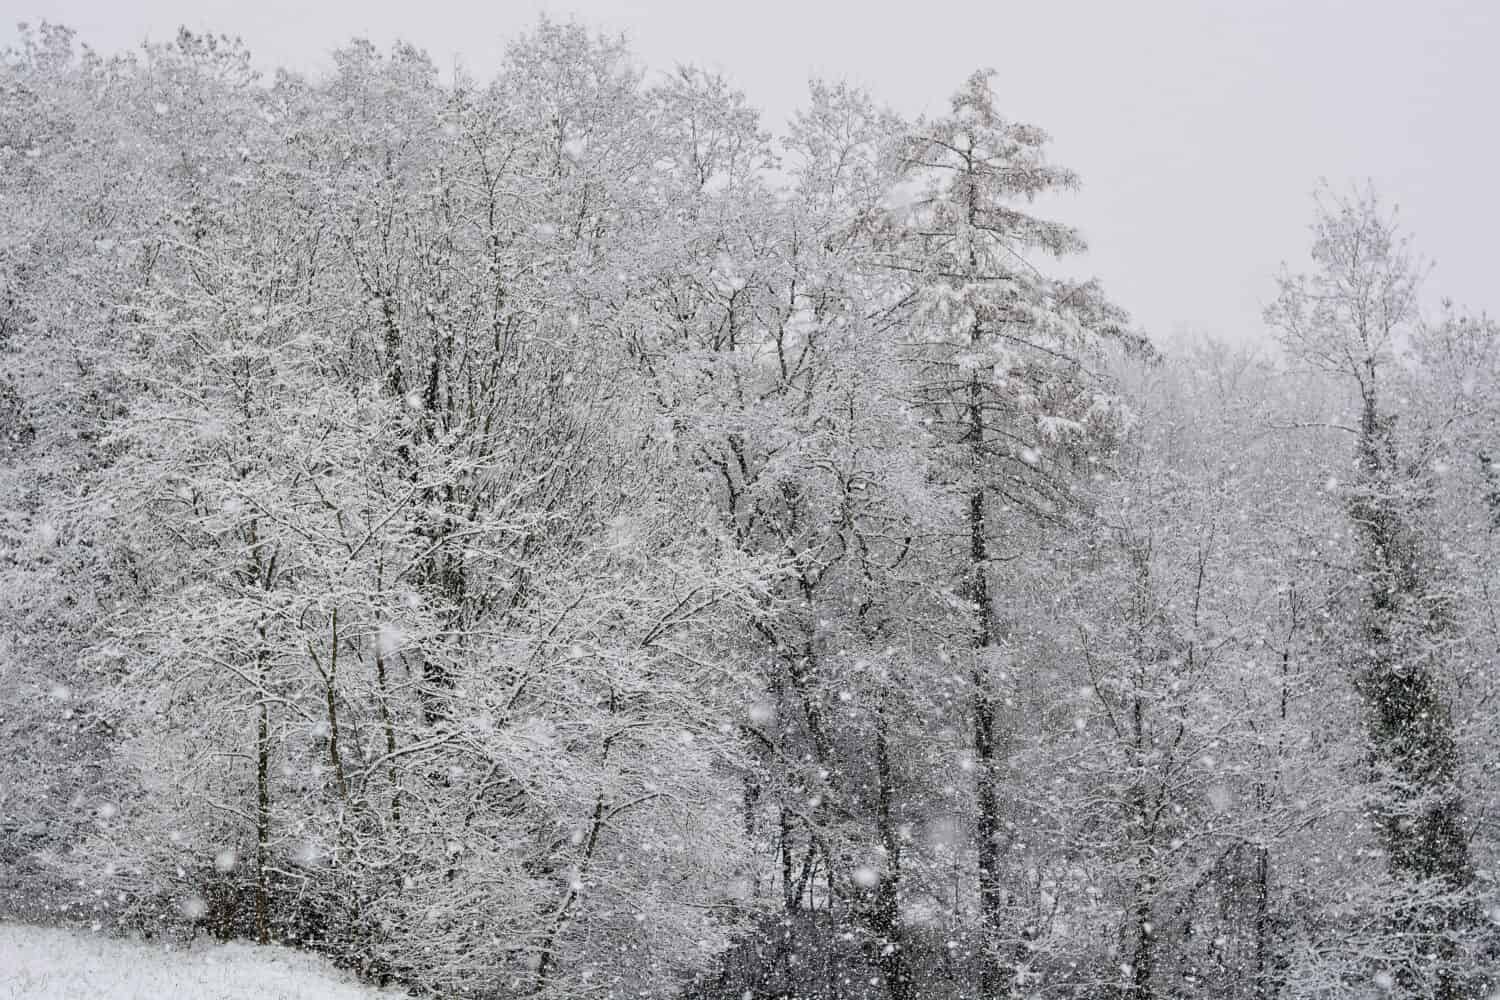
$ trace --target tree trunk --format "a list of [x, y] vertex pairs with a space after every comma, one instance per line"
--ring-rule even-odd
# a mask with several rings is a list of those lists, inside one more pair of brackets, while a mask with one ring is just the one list
[[[975, 830], [978, 868], [979, 915], [983, 957], [981, 961], [980, 996], [988, 1000], [1008, 993], [1005, 977], [995, 954], [1003, 910], [1000, 870], [1001, 863], [999, 807], [995, 789], [996, 737], [995, 706], [989, 692], [986, 658], [994, 644], [987, 576], [987, 549], [985, 515], [985, 488], [976, 480], [969, 499], [970, 554], [969, 596], [974, 608], [974, 663], [971, 676], [973, 688], [973, 747], [975, 759], [977, 813]], [[976, 478], [979, 471], [982, 427], [977, 381], [971, 387], [970, 416]]]
[[890, 1000], [912, 1000], [912, 984], [907, 966], [904, 943], [900, 931], [899, 904], [902, 875], [901, 864], [901, 839], [893, 814], [894, 782], [890, 760], [885, 707], [883, 702], [878, 712], [875, 750], [878, 782], [877, 799], [877, 830], [885, 856], [885, 864], [875, 891], [872, 925], [879, 953], [878, 963]]
[[[976, 829], [981, 957], [979, 996], [984, 1000], [1009, 995], [1009, 984], [998, 958], [998, 934], [1004, 909], [1000, 880], [1000, 830], [998, 800], [995, 790], [996, 728], [995, 707], [989, 692], [987, 654], [995, 643], [988, 579], [985, 467], [986, 426], [983, 409], [983, 391], [977, 372], [969, 376], [967, 391], [967, 439], [970, 469], [968, 524], [970, 536], [969, 597], [975, 615], [973, 636], [974, 660], [971, 675], [974, 702], [973, 740], [976, 780]], [[970, 173], [966, 209], [967, 224], [974, 227], [979, 219], [971, 155], [965, 159]], [[983, 329], [977, 317], [970, 327], [970, 349], [977, 350], [983, 341]], [[971, 245], [967, 264], [971, 275], [979, 275], [978, 255]]]
[[268, 703], [262, 695], [257, 721], [256, 781], [257, 785], [256, 838], [256, 877], [255, 900], [257, 941], [262, 944], [269, 943], [269, 891], [267, 867], [269, 842], [270, 800], [268, 779], [270, 750]]
[[349, 789], [342, 761], [339, 743], [340, 735], [337, 711], [336, 678], [338, 655], [338, 635], [337, 610], [334, 609], [331, 620], [331, 645], [329, 669], [325, 675], [325, 707], [329, 729], [329, 756], [340, 801], [345, 809], [349, 807]]
[[393, 722], [390, 710], [386, 671], [384, 658], [377, 646], [375, 657], [377, 683], [379, 690], [379, 711], [385, 737], [387, 761], [387, 777], [392, 789], [391, 810], [392, 825], [399, 827], [401, 823], [401, 789], [394, 759], [396, 751], [396, 740]]
[[1265, 846], [1260, 846], [1256, 853], [1255, 896], [1255, 995], [1258, 1000], [1270, 1000], [1277, 995], [1271, 972], [1271, 930], [1269, 878], [1269, 849]]
[[[1427, 596], [1418, 536], [1402, 501], [1407, 475], [1398, 465], [1392, 421], [1378, 412], [1373, 364], [1362, 383], [1363, 395], [1359, 447], [1359, 482], [1349, 510], [1361, 540], [1369, 606], [1363, 629], [1364, 654], [1357, 681], [1367, 704], [1372, 758], [1377, 768], [1394, 777], [1389, 800], [1377, 803], [1376, 812], [1392, 875], [1412, 881], [1438, 879], [1454, 890], [1467, 887], [1473, 878], [1463, 820], [1463, 800], [1457, 785], [1460, 761], [1450, 713], [1442, 697], [1432, 658], [1443, 625]], [[1393, 930], [1423, 938], [1437, 938], [1434, 1000], [1459, 1000], [1465, 990], [1446, 967], [1453, 957], [1449, 933], [1460, 930], [1466, 916], [1447, 907], [1419, 907]]]
[[1134, 917], [1136, 940], [1131, 965], [1131, 1000], [1152, 1000], [1154, 993], [1153, 981], [1155, 962], [1155, 948], [1154, 929], [1151, 919], [1151, 904], [1156, 892], [1155, 878], [1144, 871], [1136, 890]]

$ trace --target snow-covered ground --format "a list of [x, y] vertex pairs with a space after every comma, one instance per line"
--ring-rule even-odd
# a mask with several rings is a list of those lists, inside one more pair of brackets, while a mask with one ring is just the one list
[[282, 948], [233, 943], [205, 945], [184, 949], [122, 941], [91, 933], [14, 925], [0, 925], [0, 1000], [378, 1000], [395, 1000], [406, 995], [362, 986], [317, 957]]

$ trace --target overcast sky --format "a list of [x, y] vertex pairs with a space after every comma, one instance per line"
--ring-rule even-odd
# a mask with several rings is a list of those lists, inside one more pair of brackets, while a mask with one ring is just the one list
[[1500, 305], [1495, 238], [1500, 232], [1500, 142], [1495, 133], [1500, 91], [1500, 3], [1495, 0], [1163, 0], [1081, 2], [798, 0], [578, 0], [552, 3], [512, 0], [0, 0], [0, 41], [11, 42], [17, 20], [67, 23], [101, 52], [172, 37], [178, 25], [242, 36], [265, 68], [280, 64], [310, 71], [328, 65], [327, 51], [356, 35], [385, 46], [399, 37], [423, 47], [445, 68], [456, 62], [484, 77], [498, 64], [506, 40], [525, 30], [540, 13], [627, 33], [642, 65], [658, 71], [686, 61], [722, 70], [742, 88], [776, 130], [801, 101], [809, 75], [851, 79], [904, 113], [941, 112], [947, 96], [974, 67], [991, 66], [1004, 113], [1043, 126], [1054, 136], [1053, 157], [1082, 174], [1083, 190], [1055, 212], [1082, 228], [1092, 247], [1084, 266], [1153, 334], [1198, 330], [1236, 338], [1257, 336], [1277, 265], [1305, 259], [1311, 191], [1320, 176], [1342, 185], [1367, 179], [1395, 203], [1421, 251], [1437, 264], [1428, 291], [1495, 312]]

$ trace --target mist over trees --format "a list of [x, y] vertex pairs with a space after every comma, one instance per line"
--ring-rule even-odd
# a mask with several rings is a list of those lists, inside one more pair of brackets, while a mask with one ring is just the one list
[[648, 77], [620, 41], [545, 19], [511, 45], [495, 79], [443, 78], [424, 52], [351, 42], [325, 77], [258, 76], [239, 42], [200, 34], [106, 58], [45, 24], [0, 56], [0, 915], [172, 938], [204, 934], [313, 948], [375, 980], [440, 997], [969, 998], [1489, 998], [1500, 985], [1500, 670], [1500, 327], [1457, 306], [1421, 310], [1422, 261], [1375, 192], [1324, 190], [1312, 208], [1311, 257], [1279, 275], [1263, 344], [1152, 340], [1097, 283], [1068, 277], [1085, 240], [1037, 206], [1079, 183], [980, 72], [961, 80], [945, 114], [908, 122], [854, 87], [819, 80], [782, 136], [724, 78], [690, 66]]

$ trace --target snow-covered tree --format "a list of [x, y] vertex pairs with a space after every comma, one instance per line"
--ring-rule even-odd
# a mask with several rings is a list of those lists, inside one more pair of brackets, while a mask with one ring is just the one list
[[874, 262], [892, 278], [891, 305], [902, 310], [906, 361], [914, 373], [908, 403], [930, 420], [950, 489], [962, 499], [966, 517], [952, 539], [952, 557], [966, 568], [953, 582], [954, 592], [970, 609], [968, 621], [954, 626], [969, 682], [975, 804], [973, 812], [982, 961], [979, 995], [989, 998], [1010, 992], [1016, 950], [1024, 945], [1023, 921], [1006, 911], [1006, 828], [997, 785], [1004, 772], [1005, 712], [996, 689], [1014, 623], [996, 603], [997, 580], [1013, 535], [1028, 518], [1060, 518], [1069, 505], [1068, 476], [1085, 464], [1091, 441], [1110, 432], [1116, 417], [1111, 395], [1093, 369], [1103, 344], [1136, 341], [1126, 330], [1124, 314], [1104, 300], [1095, 285], [1056, 278], [1041, 270], [1041, 260], [1083, 250], [1084, 242], [1073, 229], [1028, 213], [1037, 196], [1074, 186], [1077, 177], [1045, 159], [1043, 130], [1001, 117], [987, 74], [979, 71], [953, 96], [950, 114], [913, 128], [900, 149], [898, 181], [887, 200]]
[[1393, 880], [1388, 896], [1375, 899], [1385, 929], [1381, 973], [1410, 995], [1457, 999], [1473, 992], [1462, 952], [1477, 918], [1462, 777], [1463, 764], [1453, 719], [1453, 605], [1430, 545], [1429, 519], [1435, 482], [1428, 442], [1412, 441], [1400, 432], [1398, 356], [1419, 326], [1420, 269], [1394, 219], [1370, 192], [1342, 198], [1324, 191], [1313, 227], [1313, 272], [1280, 277], [1278, 297], [1266, 314], [1288, 351], [1300, 362], [1338, 378], [1352, 392], [1357, 410], [1354, 475], [1340, 490], [1353, 531], [1353, 559], [1344, 660], [1364, 698], [1369, 757], [1367, 808]]

